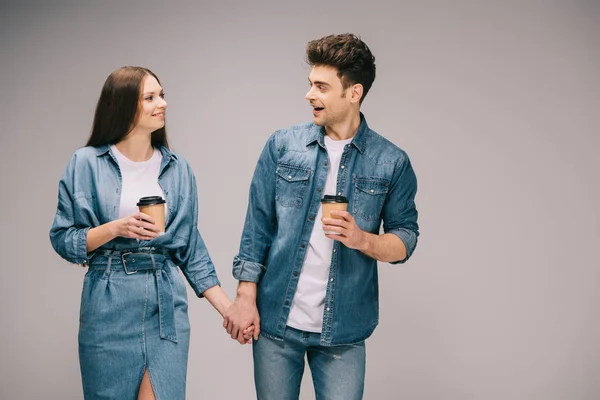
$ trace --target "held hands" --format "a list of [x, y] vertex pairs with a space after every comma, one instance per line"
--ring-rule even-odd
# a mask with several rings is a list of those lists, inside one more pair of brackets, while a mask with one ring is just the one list
[[340, 210], [332, 210], [331, 215], [339, 218], [322, 218], [323, 228], [324, 232], [335, 232], [340, 234], [324, 234], [327, 238], [339, 241], [349, 248], [354, 249], [361, 250], [367, 239], [367, 233], [360, 229], [351, 214], [346, 211]]
[[[231, 308], [233, 304], [219, 284], [212, 287], [204, 291], [202, 294], [211, 304], [219, 313], [224, 319]], [[240, 336], [240, 344], [251, 343], [252, 335], [254, 332], [254, 326], [249, 326], [245, 328], [247, 329], [240, 330], [239, 334]]]
[[232, 339], [236, 340], [241, 344], [247, 344], [251, 343], [251, 339], [258, 340], [260, 332], [260, 320], [257, 308], [255, 302], [248, 299], [237, 297], [233, 304], [230, 306], [225, 314], [224, 319], [223, 326]]
[[253, 335], [254, 331], [254, 325], [252, 325], [250, 326], [241, 332], [242, 335], [244, 340], [244, 343], [241, 344], [251, 344], [252, 342]]
[[150, 216], [141, 212], [137, 212], [129, 216], [113, 221], [113, 233], [117, 236], [121, 236], [127, 238], [142, 240], [150, 240], [159, 236], [160, 228], [153, 223], [155, 223], [154, 219]]

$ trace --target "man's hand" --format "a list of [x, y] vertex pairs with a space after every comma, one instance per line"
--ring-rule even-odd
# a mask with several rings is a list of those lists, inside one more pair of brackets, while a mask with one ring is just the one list
[[322, 218], [324, 232], [338, 232], [341, 235], [329, 234], [324, 235], [328, 238], [339, 241], [349, 248], [358, 250], [370, 257], [383, 262], [391, 262], [404, 260], [407, 256], [407, 252], [406, 247], [401, 239], [393, 233], [386, 233], [382, 235], [373, 234], [362, 230], [358, 227], [354, 218], [346, 211], [336, 210], [332, 210], [331, 214], [339, 217], [342, 219], [332, 218]]
[[238, 290], [238, 294], [234, 302], [225, 313], [223, 325], [229, 335], [230, 334], [232, 339], [236, 340], [242, 345], [248, 340], [244, 338], [244, 331], [253, 324], [254, 330], [253, 334], [254, 340], [258, 340], [260, 332], [260, 319], [256, 305], [256, 284], [248, 283], [252, 290], [244, 290], [243, 284], [247, 282], [241, 282]]
[[346, 211], [338, 210], [332, 210], [331, 215], [339, 218], [322, 218], [323, 230], [327, 232], [335, 232], [340, 233], [339, 235], [331, 234], [324, 234], [327, 238], [339, 241], [347, 247], [352, 249], [363, 250], [366, 244], [368, 234], [360, 229], [351, 214]]

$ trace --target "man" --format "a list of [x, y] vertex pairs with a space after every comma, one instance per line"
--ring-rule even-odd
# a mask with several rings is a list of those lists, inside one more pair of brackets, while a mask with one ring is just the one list
[[[312, 68], [309, 77], [310, 89], [305, 97], [313, 108], [314, 122], [277, 131], [270, 137], [259, 158], [250, 188], [249, 203], [239, 254], [234, 258], [233, 275], [240, 281], [236, 300], [225, 316], [224, 326], [233, 338], [243, 342], [243, 329], [255, 324], [253, 351], [257, 399], [298, 399], [306, 355], [313, 378], [317, 398], [350, 400], [362, 398], [365, 372], [365, 341], [378, 325], [378, 291], [377, 262], [404, 263], [414, 251], [418, 237], [417, 212], [415, 205], [416, 178], [406, 153], [369, 128], [359, 108], [375, 78], [375, 60], [366, 44], [353, 34], [327, 36], [307, 43], [307, 61]], [[348, 211], [332, 211], [332, 218], [322, 218], [321, 200], [325, 194], [347, 197]], [[385, 234], [379, 234], [382, 220]]]

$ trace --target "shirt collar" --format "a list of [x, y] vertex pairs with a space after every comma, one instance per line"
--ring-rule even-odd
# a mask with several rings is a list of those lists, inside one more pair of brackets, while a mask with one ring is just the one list
[[[170, 159], [177, 160], [177, 156], [167, 148], [163, 146], [160, 146], [159, 149], [160, 150], [163, 157], [163, 159]], [[99, 157], [105, 155], [110, 152], [110, 145], [106, 145], [98, 146], [97, 149], [97, 154], [95, 154]]]
[[[367, 133], [369, 129], [367, 122], [362, 112], [361, 111], [360, 116], [361, 122], [359, 126], [358, 130], [351, 143], [354, 145], [361, 154], [364, 153], [366, 146], [366, 141]], [[313, 124], [312, 128], [306, 143], [307, 146], [315, 143], [316, 141], [321, 147], [325, 148], [324, 141], [325, 131], [324, 127]]]

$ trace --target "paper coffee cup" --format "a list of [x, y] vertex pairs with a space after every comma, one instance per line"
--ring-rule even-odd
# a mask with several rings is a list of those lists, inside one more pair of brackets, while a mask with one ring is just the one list
[[[347, 198], [343, 196], [326, 195], [321, 199], [322, 214], [323, 218], [327, 218], [342, 219], [340, 216], [331, 215], [331, 210], [340, 210], [345, 211], [347, 210], [348, 202]], [[337, 235], [337, 232], [333, 232], [323, 231], [327, 234], [333, 234]]]
[[162, 233], [165, 231], [165, 211], [164, 209], [166, 201], [160, 196], [149, 196], [140, 198], [137, 204], [139, 211], [150, 216], [154, 218], [156, 227], [157, 225]]

